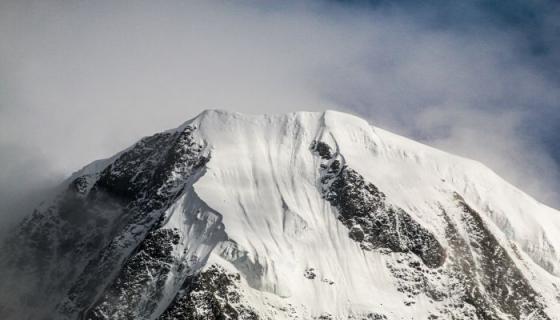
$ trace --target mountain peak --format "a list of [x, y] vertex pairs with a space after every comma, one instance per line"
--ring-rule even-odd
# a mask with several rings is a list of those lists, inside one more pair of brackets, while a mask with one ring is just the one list
[[31, 319], [46, 313], [62, 319], [271, 319], [452, 319], [558, 319], [560, 228], [560, 215], [554, 210], [542, 205], [476, 163], [437, 150], [374, 127], [358, 117], [336, 111], [291, 113], [282, 115], [248, 115], [219, 110], [207, 110], [177, 128], [147, 137], [110, 159], [86, 167], [67, 181], [62, 192], [47, 207], [37, 210], [16, 230], [11, 245], [1, 252], [9, 253], [5, 264], [16, 266], [28, 277], [30, 288], [6, 280], [1, 292], [14, 292], [12, 308], [0, 309], [4, 319], [19, 319], [24, 308]]

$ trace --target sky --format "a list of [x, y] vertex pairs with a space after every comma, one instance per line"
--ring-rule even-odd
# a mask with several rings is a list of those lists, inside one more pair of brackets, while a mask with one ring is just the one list
[[0, 1], [0, 212], [5, 226], [26, 214], [62, 179], [93, 160], [108, 157], [143, 137], [178, 125], [210, 107], [248, 113], [277, 113], [333, 109], [353, 113], [377, 126], [450, 152], [481, 161], [513, 184], [548, 205], [560, 207], [560, 5], [548, 0], [398, 1], [177, 1]]

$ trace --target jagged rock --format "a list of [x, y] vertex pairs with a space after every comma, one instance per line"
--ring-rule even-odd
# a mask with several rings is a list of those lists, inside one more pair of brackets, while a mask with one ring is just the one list
[[219, 320], [223, 319], [240, 320], [256, 320], [260, 319], [254, 311], [242, 301], [239, 287], [240, 275], [229, 273], [219, 266], [212, 265], [206, 270], [197, 275], [187, 278], [183, 286], [183, 291], [159, 318], [159, 320]]
[[385, 195], [373, 184], [365, 181], [363, 177], [349, 167], [341, 165], [340, 160], [335, 158], [336, 154], [332, 152], [329, 146], [322, 142], [316, 140], [311, 147], [312, 151], [317, 152], [326, 162], [326, 168], [322, 170], [321, 182], [323, 186], [323, 197], [338, 209], [339, 215], [338, 219], [349, 229], [349, 237], [362, 245], [362, 249], [369, 250], [376, 248], [388, 248], [394, 251], [403, 252], [411, 252], [420, 257], [428, 267], [439, 267], [444, 263], [446, 255], [445, 251], [434, 235], [415, 221], [403, 209], [387, 204]]
[[313, 268], [306, 268], [304, 273], [304, 277], [311, 280], [315, 279], [317, 275], [316, 276], [315, 269]]

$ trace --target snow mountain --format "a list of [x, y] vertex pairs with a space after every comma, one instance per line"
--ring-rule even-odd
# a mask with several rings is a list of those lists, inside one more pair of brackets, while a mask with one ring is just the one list
[[40, 206], [15, 229], [0, 252], [0, 319], [162, 319], [338, 319], [481, 319], [560, 319], [560, 212], [537, 202], [478, 162], [451, 155], [374, 127], [356, 116], [330, 111], [319, 113], [301, 112], [283, 115], [248, 115], [210, 110], [174, 129], [147, 137], [109, 159], [95, 161], [72, 175], [59, 189], [58, 195]]

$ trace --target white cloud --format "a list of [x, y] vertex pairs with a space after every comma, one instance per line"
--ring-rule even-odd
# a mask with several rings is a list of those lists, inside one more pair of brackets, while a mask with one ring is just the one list
[[[2, 176], [2, 199], [13, 198], [5, 191], [13, 187], [24, 195], [30, 180], [45, 181], [50, 177], [67, 174], [92, 160], [111, 155], [145, 135], [175, 126], [207, 108], [220, 108], [252, 113], [267, 113], [334, 108], [351, 111], [370, 119], [374, 124], [482, 161], [525, 190], [550, 203], [560, 204], [558, 190], [557, 167], [537, 141], [524, 137], [519, 128], [531, 106], [536, 114], [558, 101], [558, 87], [517, 53], [515, 36], [490, 27], [481, 34], [432, 28], [416, 15], [395, 10], [358, 10], [320, 1], [275, 3], [206, 1], [114, 2], [3, 1], [0, 6], [0, 122], [1, 170], [12, 174]], [[34, 162], [19, 161], [24, 156], [33, 155]], [[19, 146], [10, 151], [5, 146]]]

